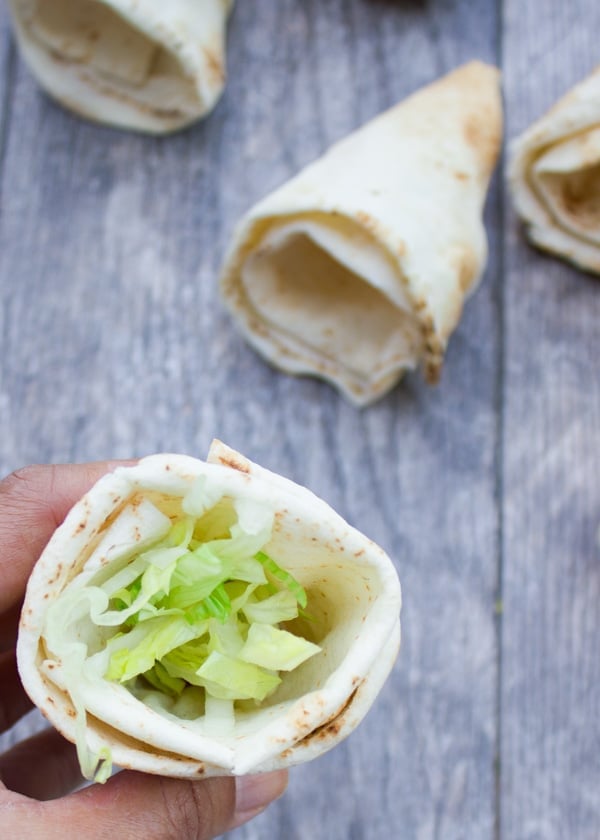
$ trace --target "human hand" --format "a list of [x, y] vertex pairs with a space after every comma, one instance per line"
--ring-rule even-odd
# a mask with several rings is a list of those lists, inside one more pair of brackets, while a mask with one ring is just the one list
[[[196, 782], [123, 771], [112, 777], [105, 785], [95, 785], [70, 793], [82, 783], [75, 748], [54, 730], [44, 730], [0, 755], [0, 836], [45, 840], [63, 840], [73, 837], [95, 840], [117, 836], [122, 840], [142, 837], [146, 840], [208, 840], [251, 819], [284, 792], [288, 775], [284, 771], [243, 778], [213, 778]], [[53, 532], [72, 506], [101, 476], [118, 464], [99, 463], [82, 465], [38, 466], [22, 469], [0, 482], [0, 732], [6, 731], [32, 707], [20, 683], [16, 665], [15, 647], [20, 610], [29, 573]]]

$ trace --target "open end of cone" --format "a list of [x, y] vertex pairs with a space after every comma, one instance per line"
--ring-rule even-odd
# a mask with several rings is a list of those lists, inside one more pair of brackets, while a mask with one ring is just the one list
[[[421, 331], [396, 275], [398, 271], [357, 225], [346, 219], [343, 231], [331, 225], [303, 218], [276, 227], [265, 236], [260, 248], [249, 256], [242, 268], [241, 279], [247, 298], [256, 312], [282, 345], [308, 361], [315, 359], [315, 373], [322, 360], [329, 360], [346, 369], [347, 375], [359, 382], [388, 375], [400, 363], [407, 368], [415, 367], [422, 343]], [[393, 288], [395, 301], [385, 292]]]
[[190, 110], [197, 107], [197, 96], [194, 85], [186, 75], [178, 57], [146, 35], [113, 10], [93, 0], [57, 0], [53, 4], [36, 3], [26, 23], [31, 34], [41, 48], [56, 56], [94, 74], [98, 81], [105, 80], [107, 84], [119, 86], [141, 103], [155, 104], [163, 89], [168, 89], [170, 96], [169, 107]]

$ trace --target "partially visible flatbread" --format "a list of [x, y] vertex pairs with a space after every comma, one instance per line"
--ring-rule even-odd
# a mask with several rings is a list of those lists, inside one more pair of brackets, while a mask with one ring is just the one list
[[[207, 463], [182, 455], [155, 455], [105, 476], [76, 504], [47, 546], [31, 574], [23, 608], [17, 650], [19, 670], [24, 687], [35, 704], [67, 739], [76, 741], [79, 724], [74, 696], [85, 706], [85, 741], [92, 756], [107, 756], [118, 766], [171, 776], [191, 777], [259, 772], [288, 766], [317, 757], [351, 733], [366, 714], [393, 666], [400, 642], [400, 587], [394, 567], [384, 551], [345, 522], [330, 507], [303, 487], [261, 468], [219, 442], [213, 442]], [[243, 507], [252, 524], [260, 511], [267, 511], [274, 524], [266, 551], [305, 588], [308, 598], [308, 631], [322, 652], [285, 676], [274, 694], [259, 706], [236, 711], [233, 730], [225, 735], [212, 731], [201, 718], [190, 720], [146, 704], [121, 684], [85, 672], [87, 658], [104, 644], [97, 628], [84, 614], [67, 625], [68, 645], [86, 645], [86, 658], [74, 668], [74, 652], [67, 656], [54, 652], [48, 617], [53, 606], [69, 586], [80, 591], [114, 561], [124, 569], [136, 554], [163, 536], [184, 495], [199, 481], [207, 498]], [[57, 609], [61, 622], [66, 609]]]
[[516, 210], [525, 222], [528, 236], [533, 244], [558, 255], [591, 272], [600, 273], [600, 66], [593, 73], [577, 85], [512, 143], [510, 151], [509, 180]]
[[191, 123], [211, 110], [221, 94], [225, 80], [225, 26], [233, 0], [55, 0], [9, 0], [18, 41], [23, 55], [42, 87], [66, 107], [90, 119], [120, 127], [158, 133], [168, 132]]

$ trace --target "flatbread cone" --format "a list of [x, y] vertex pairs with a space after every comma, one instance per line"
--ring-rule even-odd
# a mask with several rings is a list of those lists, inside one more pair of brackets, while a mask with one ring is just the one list
[[[189, 778], [265, 771], [311, 760], [345, 738], [364, 717], [393, 666], [399, 647], [400, 586], [393, 566], [386, 554], [308, 490], [261, 468], [216, 440], [206, 463], [187, 456], [162, 454], [143, 459], [136, 466], [119, 468], [101, 479], [73, 509], [55, 533], [31, 574], [22, 613], [17, 653], [22, 683], [35, 704], [66, 738], [77, 743], [83, 773], [102, 782], [113, 764], [152, 773]], [[293, 596], [307, 605], [276, 631], [261, 622], [259, 627], [309, 650], [310, 656], [297, 667], [264, 677], [279, 683], [262, 702], [213, 698], [212, 682], [183, 686], [171, 672], [174, 643], [161, 629], [161, 644], [168, 640], [171, 652], [163, 660], [164, 693], [154, 687], [157, 669], [131, 679], [113, 677], [105, 667], [121, 666], [143, 647], [161, 621], [193, 635], [202, 622], [197, 603], [190, 605], [184, 622], [174, 609], [148, 617], [143, 611], [157, 610], [148, 602], [132, 625], [112, 623], [103, 596], [123, 600], [121, 616], [132, 618], [126, 590], [117, 587], [134, 579], [143, 561], [147, 568], [134, 598], [140, 601], [150, 578], [174, 599], [191, 590], [175, 586], [177, 570], [165, 584], [165, 557], [178, 556], [177, 569], [181, 569], [181, 535], [193, 512], [194, 539], [200, 530], [208, 541], [194, 549], [192, 573], [203, 562], [215, 563], [215, 551], [241, 581], [224, 584], [232, 601], [238, 599], [229, 616], [206, 619], [218, 645], [209, 658], [231, 663], [223, 654], [239, 632], [231, 614], [237, 609], [250, 621], [266, 622], [265, 611]], [[262, 565], [271, 582], [265, 588], [278, 591], [271, 599], [251, 605], [262, 614], [249, 613], [248, 593], [260, 593], [261, 583], [252, 576]], [[255, 625], [245, 626], [248, 639], [236, 657], [243, 658]], [[265, 654], [281, 658], [283, 652], [277, 645]], [[216, 534], [228, 522], [230, 539]], [[218, 606], [215, 589], [206, 602]], [[137, 647], [142, 630], [147, 641]]]
[[154, 133], [165, 133], [182, 127], [198, 119], [212, 109], [222, 92], [225, 80], [225, 32], [227, 19], [233, 0], [41, 0], [9, 0], [17, 38], [22, 54], [41, 86], [64, 106], [87, 118], [118, 127]]
[[252, 208], [239, 225], [223, 267], [221, 289], [225, 301], [248, 340], [265, 358], [286, 372], [315, 374], [333, 382], [354, 404], [365, 405], [384, 395], [407, 371], [422, 363], [427, 381], [437, 382], [448, 340], [459, 321], [465, 296], [473, 290], [483, 272], [487, 251], [482, 212], [489, 180], [498, 156], [502, 121], [498, 71], [494, 68], [475, 61], [427, 86], [332, 147], [326, 154]]
[[580, 267], [591, 272], [600, 273], [600, 66], [592, 74], [581, 82], [555, 104], [553, 108], [514, 141], [510, 149], [509, 182], [516, 209], [526, 224], [529, 238], [533, 244], [563, 257]]

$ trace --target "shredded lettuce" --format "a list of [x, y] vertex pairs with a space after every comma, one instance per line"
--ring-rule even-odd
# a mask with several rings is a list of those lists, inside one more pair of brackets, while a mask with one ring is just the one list
[[144, 678], [156, 689], [172, 697], [180, 697], [186, 686], [186, 681], [181, 678], [171, 676], [160, 661], [156, 661], [153, 667], [143, 674]]
[[298, 616], [298, 606], [296, 596], [288, 590], [280, 590], [261, 601], [258, 597], [249, 600], [241, 608], [249, 623], [258, 622], [264, 624], [277, 624], [281, 622], [290, 621]]
[[151, 669], [155, 662], [159, 661], [171, 651], [202, 633], [205, 625], [192, 625], [182, 617], [174, 616], [151, 618], [143, 622], [139, 622], [134, 629], [111, 640], [107, 646], [111, 653], [109, 665], [105, 675], [107, 679], [125, 682]]
[[235, 721], [234, 704], [233, 700], [217, 698], [206, 691], [205, 700], [205, 708], [204, 715], [206, 725], [213, 734], [223, 736], [229, 735], [234, 731]]
[[302, 608], [306, 608], [307, 604], [307, 599], [306, 592], [290, 573], [281, 568], [274, 560], [262, 551], [256, 553], [256, 559], [260, 562], [265, 569], [276, 581], [280, 581], [295, 597], [298, 603]]
[[235, 700], [250, 699], [261, 701], [275, 690], [282, 680], [279, 676], [253, 664], [224, 655], [215, 650], [209, 656], [196, 673], [207, 694], [220, 699]]
[[292, 574], [280, 566], [264, 549], [271, 540], [274, 520], [273, 510], [249, 500], [234, 501], [209, 488], [205, 479], [199, 479], [177, 508], [169, 505], [172, 525], [168, 533], [136, 555], [131, 553], [125, 566], [122, 561], [109, 564], [79, 587], [68, 588], [48, 612], [47, 648], [62, 660], [63, 674], [77, 714], [77, 747], [83, 774], [100, 782], [111, 774], [110, 750], [94, 754], [87, 745], [85, 731], [86, 712], [77, 685], [78, 674], [123, 684], [138, 696], [152, 698], [152, 708], [164, 708], [187, 720], [202, 718], [216, 736], [231, 735], [235, 722], [235, 703], [241, 701], [264, 702], [281, 684], [280, 672], [290, 672], [321, 650], [317, 645], [279, 626], [304, 614], [308, 594]]
[[253, 663], [267, 669], [288, 671], [293, 670], [309, 658], [321, 650], [318, 646], [285, 630], [278, 629], [269, 624], [254, 623], [250, 626], [246, 642], [244, 646], [239, 653], [239, 658], [246, 662]]

